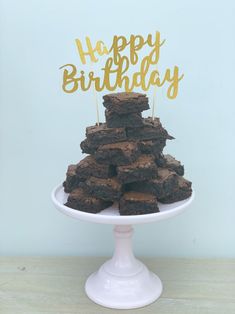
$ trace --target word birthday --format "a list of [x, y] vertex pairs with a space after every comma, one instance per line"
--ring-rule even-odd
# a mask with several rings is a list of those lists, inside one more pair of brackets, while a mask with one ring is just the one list
[[[157, 68], [159, 61], [161, 48], [165, 41], [161, 41], [160, 34], [158, 31], [153, 37], [150, 33], [146, 39], [140, 35], [131, 35], [129, 39], [123, 36], [114, 36], [112, 44], [109, 48], [100, 40], [94, 45], [92, 45], [90, 38], [86, 36], [86, 49], [78, 38], [75, 42], [82, 64], [86, 64], [88, 60], [91, 64], [98, 62], [100, 57], [107, 56], [105, 64], [101, 69], [102, 74], [98, 76], [92, 71], [86, 74], [84, 70], [78, 68], [72, 64], [66, 64], [60, 67], [63, 71], [63, 83], [62, 87], [65, 93], [72, 93], [78, 90], [88, 91], [93, 85], [96, 91], [101, 91], [105, 89], [110, 91], [114, 91], [118, 88], [123, 88], [126, 92], [130, 92], [135, 88], [140, 87], [143, 91], [147, 91], [151, 86], [160, 87], [168, 83], [167, 96], [170, 99], [174, 99], [178, 94], [178, 86], [184, 75], [180, 75], [178, 66], [174, 66], [172, 69], [166, 68], [164, 72], [160, 73]], [[138, 53], [145, 47], [148, 53], [140, 60]], [[138, 71], [133, 72], [138, 65]]]

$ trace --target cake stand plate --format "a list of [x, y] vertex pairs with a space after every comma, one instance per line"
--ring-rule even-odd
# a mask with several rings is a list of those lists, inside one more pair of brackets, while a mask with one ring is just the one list
[[182, 213], [192, 201], [194, 197], [194, 192], [191, 197], [185, 200], [171, 204], [159, 204], [159, 208], [160, 212], [151, 214], [139, 215], [120, 216], [116, 204], [96, 214], [88, 213], [72, 209], [64, 205], [67, 200], [68, 194], [64, 193], [63, 187], [59, 184], [52, 192], [52, 200], [56, 208], [63, 213], [74, 218], [95, 223], [110, 224], [114, 225], [115, 248], [113, 257], [102, 265], [99, 270], [89, 276], [85, 285], [85, 290], [88, 297], [96, 303], [109, 308], [122, 309], [129, 309], [143, 307], [155, 301], [161, 294], [163, 288], [161, 281], [158, 276], [153, 273], [141, 262], [135, 258], [132, 248], [132, 244], [133, 224], [140, 224], [154, 222], [170, 218]]

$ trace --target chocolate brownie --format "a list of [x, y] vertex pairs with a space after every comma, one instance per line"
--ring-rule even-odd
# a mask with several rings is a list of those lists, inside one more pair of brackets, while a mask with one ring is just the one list
[[143, 117], [142, 119], [141, 113], [135, 113], [125, 114], [121, 114], [121, 115], [107, 109], [106, 108], [105, 113], [107, 127], [112, 128], [132, 127], [139, 127], [143, 126], [144, 122]]
[[85, 182], [81, 183], [81, 185], [86, 191], [88, 193], [93, 196], [106, 200], [110, 200], [110, 201], [119, 199], [121, 195], [122, 191], [122, 187], [121, 185], [115, 177], [113, 178], [104, 179], [92, 177], [89, 177]]
[[87, 139], [91, 145], [95, 146], [96, 148], [100, 145], [118, 142], [126, 140], [126, 135], [125, 128], [108, 128], [106, 124], [102, 123], [103, 124], [87, 127], [86, 129], [86, 133]]
[[155, 118], [153, 121], [150, 117], [144, 119], [144, 125], [143, 127], [135, 128], [127, 128], [126, 130], [127, 138], [130, 140], [143, 140], [160, 139], [158, 138], [167, 139], [173, 139], [173, 137], [169, 135], [160, 122], [159, 118]]
[[118, 165], [124, 165], [129, 164], [133, 162], [139, 157], [140, 153], [140, 151], [136, 142], [119, 142], [121, 143], [116, 143], [103, 145], [98, 148], [94, 156], [96, 160], [100, 163]]
[[79, 184], [79, 180], [77, 176], [76, 171], [77, 165], [69, 165], [66, 174], [66, 179], [63, 183], [64, 190], [66, 193], [70, 193], [73, 189], [77, 188]]
[[158, 178], [152, 180], [129, 183], [125, 187], [126, 190], [131, 190], [155, 195], [159, 200], [172, 192], [175, 188], [177, 184], [177, 175], [174, 171], [164, 168], [158, 168]]
[[76, 189], [71, 192], [65, 205], [71, 208], [82, 211], [92, 213], [97, 213], [106, 208], [112, 205], [112, 201], [105, 201], [96, 197], [88, 195], [81, 187]]
[[79, 162], [76, 168], [77, 177], [82, 181], [86, 180], [88, 177], [92, 176], [100, 178], [107, 178], [111, 177], [115, 175], [116, 171], [114, 166], [101, 164], [96, 162], [95, 158], [92, 156], [88, 156]]
[[154, 195], [131, 191], [124, 193], [119, 202], [119, 209], [120, 215], [137, 215], [154, 213], [159, 211], [157, 199]]
[[159, 155], [162, 151], [166, 144], [166, 139], [164, 138], [160, 138], [158, 139], [152, 140], [140, 141], [139, 143], [139, 147], [142, 153], [147, 154], [152, 154], [157, 157], [159, 156]]
[[184, 167], [185, 166], [181, 165], [180, 161], [178, 161], [172, 156], [168, 154], [166, 155], [164, 155], [165, 161], [165, 167], [166, 167], [175, 171], [178, 175], [183, 176], [184, 174]]
[[104, 107], [110, 110], [119, 114], [125, 114], [139, 112], [149, 109], [148, 99], [145, 94], [142, 94], [133, 92], [127, 93], [128, 92], [124, 92], [120, 93], [116, 93], [110, 94], [103, 96], [104, 101], [103, 103]]
[[190, 197], [192, 193], [191, 185], [192, 183], [184, 178], [180, 176], [178, 176], [177, 179], [177, 183], [175, 189], [170, 193], [164, 197], [160, 198], [159, 201], [160, 202], [165, 204], [172, 203], [186, 199]]
[[99, 145], [95, 144], [97, 143], [92, 143], [87, 139], [83, 140], [80, 144], [80, 148], [81, 146], [82, 153], [90, 154], [94, 154], [97, 149]]
[[117, 177], [118, 179], [122, 184], [136, 181], [140, 181], [152, 179], [157, 177], [157, 166], [155, 162], [154, 157], [150, 155], [141, 155], [136, 161], [128, 165], [122, 166], [118, 166], [117, 169]]
[[161, 152], [160, 154], [156, 156], [155, 163], [156, 161], [157, 166], [164, 168], [166, 164], [166, 159], [165, 159], [163, 154]]

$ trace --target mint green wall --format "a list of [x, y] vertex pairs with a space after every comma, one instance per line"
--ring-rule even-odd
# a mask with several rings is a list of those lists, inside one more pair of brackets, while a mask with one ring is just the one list
[[[62, 215], [54, 209], [50, 199], [51, 189], [63, 180], [68, 165], [82, 158], [79, 143], [84, 139], [85, 127], [95, 123], [94, 101], [91, 92], [68, 95], [62, 92], [60, 66], [68, 62], [79, 63], [73, 39], [88, 35], [94, 40], [102, 39], [108, 43], [115, 34], [147, 34], [159, 29], [166, 40], [160, 61], [162, 68], [178, 64], [186, 75], [180, 87], [178, 98], [174, 101], [167, 100], [163, 90], [158, 97], [157, 112], [163, 124], [177, 139], [168, 144], [166, 151], [171, 153], [185, 164], [186, 177], [193, 181], [196, 197], [194, 204], [182, 215], [168, 221], [135, 227], [134, 243], [136, 255], [219, 257], [235, 257], [235, 211], [233, 198], [234, 194], [235, 155], [235, 111], [234, 96], [235, 46], [234, 21], [235, 5], [233, 1], [100, 1], [16, 1], [0, 0], [0, 30], [1, 44], [0, 67], [0, 127], [1, 131], [0, 178], [1, 187], [0, 208], [0, 254], [23, 255], [94, 255], [111, 254], [113, 246], [112, 227], [77, 221]], [[100, 108], [102, 119], [105, 111]]]

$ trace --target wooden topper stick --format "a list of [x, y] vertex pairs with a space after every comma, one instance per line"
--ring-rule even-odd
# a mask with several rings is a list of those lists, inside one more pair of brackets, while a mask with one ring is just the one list
[[[92, 86], [94, 98], [96, 107], [96, 112], [97, 122], [98, 127], [99, 125], [99, 109], [98, 102], [97, 93], [95, 87], [95, 82], [93, 82]], [[93, 63], [91, 60], [91, 69], [93, 72]]]
[[95, 83], [91, 85], [93, 85], [93, 92], [95, 100], [96, 110], [97, 122], [98, 127], [99, 125], [99, 109], [98, 102], [97, 93], [95, 89]]
[[153, 95], [152, 108], [152, 120], [154, 120], [155, 116], [156, 102], [156, 93], [157, 87], [158, 86], [154, 85]]

